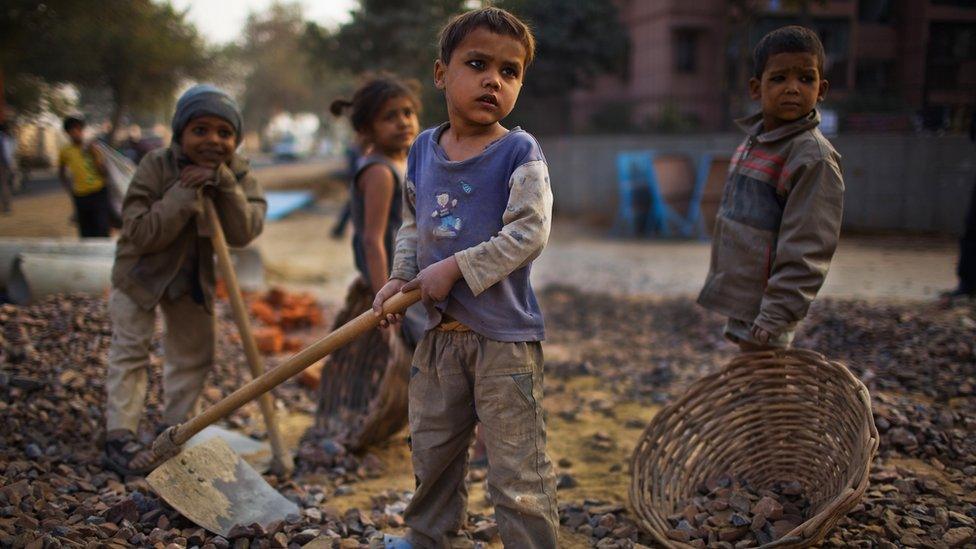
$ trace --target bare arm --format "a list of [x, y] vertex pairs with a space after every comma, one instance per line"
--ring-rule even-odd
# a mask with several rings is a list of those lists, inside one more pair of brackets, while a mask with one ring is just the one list
[[58, 172], [59, 179], [63, 187], [68, 194], [73, 196], [71, 185], [71, 180], [67, 169], [65, 165], [61, 164], [59, 167]]
[[417, 260], [417, 234], [415, 196], [415, 185], [408, 179], [404, 182], [403, 199], [402, 223], [397, 233], [395, 251], [392, 270], [390, 277], [406, 281], [411, 280], [416, 277], [419, 271]]
[[385, 239], [388, 223], [389, 212], [393, 198], [395, 183], [393, 175], [387, 167], [381, 164], [374, 164], [366, 169], [358, 179], [357, 184], [364, 197], [364, 213], [363, 244], [370, 285], [375, 295], [388, 280], [389, 265]]

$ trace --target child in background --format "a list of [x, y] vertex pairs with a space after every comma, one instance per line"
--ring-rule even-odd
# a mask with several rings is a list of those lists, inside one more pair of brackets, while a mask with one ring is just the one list
[[[335, 324], [337, 328], [370, 308], [376, 293], [388, 282], [396, 234], [402, 219], [402, 188], [408, 152], [419, 130], [418, 116], [420, 105], [416, 82], [403, 82], [391, 76], [379, 76], [368, 81], [355, 92], [351, 101], [335, 100], [330, 111], [337, 116], [349, 109], [351, 122], [364, 153], [358, 160], [350, 189], [349, 211], [354, 233], [352, 239], [355, 264], [360, 275], [350, 286], [344, 308], [337, 316]], [[321, 381], [318, 418], [331, 423], [317, 425], [331, 435], [341, 435], [342, 430], [357, 431], [350, 421], [362, 415], [387, 370], [396, 370], [393, 375], [402, 375], [404, 386], [409, 367], [409, 360], [423, 327], [424, 309], [418, 305], [409, 311], [402, 330], [396, 334], [375, 332], [360, 338], [332, 354], [329, 359], [329, 373]], [[364, 394], [351, 395], [339, 388], [349, 377], [372, 380]], [[372, 441], [346, 440], [358, 446]], [[392, 433], [371, 433], [374, 438], [388, 436]], [[400, 430], [401, 424], [388, 426]], [[405, 422], [406, 409], [402, 413]]]
[[215, 320], [213, 314], [214, 254], [200, 196], [205, 192], [212, 197], [229, 246], [245, 246], [261, 233], [267, 206], [260, 186], [250, 171], [248, 161], [235, 152], [242, 138], [242, 118], [236, 103], [224, 92], [210, 85], [197, 85], [179, 98], [172, 121], [173, 141], [170, 147], [149, 152], [141, 161], [126, 194], [122, 209], [123, 225], [116, 251], [109, 308], [113, 328], [106, 382], [107, 389], [105, 464], [122, 475], [145, 474], [155, 465], [152, 451], [139, 445], [136, 437], [147, 389], [150, 346], [155, 326], [157, 304], [165, 319], [163, 381], [164, 403], [162, 428], [184, 421], [194, 408], [214, 359]]
[[84, 137], [85, 121], [79, 117], [69, 116], [63, 120], [63, 128], [71, 141], [61, 149], [59, 156], [59, 178], [66, 190], [71, 195], [74, 205], [80, 237], [109, 237], [112, 221], [112, 211], [109, 193], [106, 183], [108, 173], [100, 152], [89, 143], [85, 144]]
[[[413, 467], [418, 486], [403, 516], [409, 529], [406, 539], [386, 535], [386, 547], [447, 547], [466, 519], [468, 450], [476, 422], [483, 427], [488, 459], [487, 483], [504, 546], [516, 548], [556, 548], [558, 525], [554, 470], [546, 452], [546, 434], [542, 406], [544, 321], [529, 280], [531, 265], [547, 243], [551, 222], [552, 197], [546, 161], [535, 138], [519, 128], [508, 130], [499, 123], [512, 111], [522, 86], [524, 74], [534, 55], [534, 38], [525, 24], [507, 11], [490, 7], [471, 11], [453, 19], [440, 33], [440, 54], [435, 64], [435, 85], [445, 93], [449, 122], [421, 133], [409, 152], [403, 224], [398, 234], [391, 279], [377, 295], [373, 309], [380, 315], [383, 302], [400, 291], [420, 290], [428, 313], [427, 330], [415, 353], [409, 384], [409, 418]], [[399, 320], [391, 314], [382, 323]]]
[[729, 317], [724, 334], [744, 351], [790, 347], [796, 329], [824, 281], [838, 241], [842, 217], [844, 188], [839, 155], [818, 129], [820, 117], [815, 105], [824, 99], [829, 84], [824, 78], [824, 49], [816, 33], [804, 27], [786, 26], [767, 34], [754, 49], [755, 72], [749, 83], [751, 97], [760, 102], [762, 112], [737, 122], [748, 136], [734, 155], [714, 231], [710, 271], [697, 303]]
[[351, 188], [351, 218], [354, 230], [353, 249], [356, 266], [374, 296], [386, 283], [390, 269], [395, 236], [401, 222], [402, 181], [406, 170], [407, 154], [419, 130], [418, 114], [420, 106], [415, 85], [409, 85], [390, 77], [379, 77], [371, 80], [359, 88], [351, 101], [337, 100], [331, 104], [331, 112], [337, 116], [351, 107], [351, 121], [365, 152], [359, 159]]

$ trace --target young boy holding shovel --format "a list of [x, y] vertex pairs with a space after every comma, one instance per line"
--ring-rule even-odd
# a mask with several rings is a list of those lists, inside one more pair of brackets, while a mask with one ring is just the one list
[[467, 491], [464, 483], [470, 442], [477, 422], [484, 428], [489, 466], [487, 480], [503, 543], [510, 548], [556, 548], [558, 527], [554, 470], [546, 452], [546, 433], [542, 410], [543, 317], [529, 280], [530, 265], [547, 243], [551, 221], [552, 197], [545, 158], [535, 138], [519, 128], [508, 130], [499, 123], [513, 110], [534, 52], [534, 38], [524, 22], [499, 8], [482, 8], [454, 18], [441, 32], [439, 57], [434, 67], [434, 84], [445, 92], [449, 121], [420, 135], [409, 150], [402, 224], [398, 233], [391, 279], [377, 294], [373, 309], [381, 315], [381, 304], [399, 292], [420, 289], [428, 315], [426, 331], [414, 354], [409, 383], [409, 416], [413, 468], [419, 485], [404, 515], [409, 531], [406, 538], [386, 537], [386, 547], [446, 547], [466, 518]]
[[107, 384], [105, 464], [121, 474], [145, 474], [156, 464], [153, 453], [139, 444], [136, 436], [147, 389], [150, 344], [154, 330], [157, 305], [165, 320], [163, 382], [164, 395], [163, 426], [180, 423], [193, 411], [214, 357], [214, 252], [200, 197], [205, 190], [212, 198], [229, 246], [244, 246], [258, 236], [262, 229], [267, 205], [261, 187], [250, 171], [248, 161], [235, 152], [242, 138], [242, 116], [236, 103], [223, 91], [209, 85], [198, 85], [185, 92], [178, 101], [172, 122], [173, 140], [170, 147], [152, 152], [142, 159], [125, 196], [122, 209], [123, 225], [116, 252], [109, 308], [113, 329], [106, 380]]

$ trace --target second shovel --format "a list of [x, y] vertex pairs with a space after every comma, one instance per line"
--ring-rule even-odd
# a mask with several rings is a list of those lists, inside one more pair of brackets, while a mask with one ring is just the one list
[[[213, 232], [211, 238], [217, 258], [218, 271], [225, 283], [235, 322], [239, 332], [252, 378], [259, 378], [264, 372], [264, 365], [252, 332], [248, 315], [233, 266], [230, 253], [216, 209], [211, 198], [205, 194], [202, 199], [206, 217]], [[270, 392], [261, 396], [258, 400], [265, 424], [272, 452], [271, 471], [277, 475], [288, 475], [294, 470], [294, 462], [290, 453], [284, 445], [275, 413], [273, 398]]]

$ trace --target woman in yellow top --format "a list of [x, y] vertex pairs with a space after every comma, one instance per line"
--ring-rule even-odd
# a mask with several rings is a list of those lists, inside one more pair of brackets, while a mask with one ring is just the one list
[[106, 185], [107, 173], [101, 154], [89, 144], [84, 144], [83, 135], [85, 123], [82, 119], [70, 116], [64, 119], [64, 128], [71, 142], [61, 149], [59, 160], [59, 179], [73, 198], [80, 237], [108, 237], [111, 226], [112, 213], [108, 190]]

